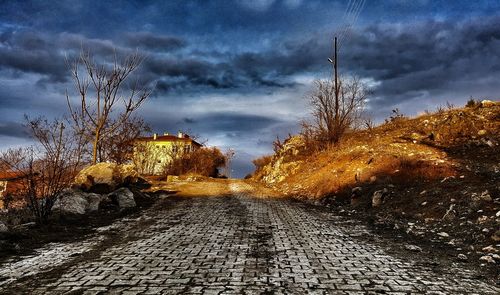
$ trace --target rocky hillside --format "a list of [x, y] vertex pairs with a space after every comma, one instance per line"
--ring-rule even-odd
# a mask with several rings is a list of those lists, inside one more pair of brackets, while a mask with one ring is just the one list
[[281, 149], [254, 173], [254, 178], [276, 188], [288, 196], [307, 200], [367, 219], [374, 223], [397, 228], [417, 237], [444, 242], [457, 249], [462, 260], [477, 254], [483, 263], [500, 263], [500, 205], [500, 103], [484, 101], [464, 108], [444, 110], [410, 119], [402, 116], [394, 116], [381, 126], [348, 134], [341, 144], [322, 151], [315, 151], [313, 143], [306, 143], [301, 136], [295, 136], [286, 141]]

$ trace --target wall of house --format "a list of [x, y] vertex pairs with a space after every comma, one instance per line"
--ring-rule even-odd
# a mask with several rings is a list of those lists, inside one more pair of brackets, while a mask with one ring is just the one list
[[175, 158], [178, 157], [187, 152], [191, 152], [195, 147], [190, 142], [180, 141], [150, 141], [146, 142], [137, 142], [134, 148], [134, 162], [140, 173], [147, 175], [158, 175], [162, 173], [167, 165]]
[[7, 181], [0, 181], [0, 208], [4, 208], [3, 195], [5, 191], [6, 193], [7, 185]]

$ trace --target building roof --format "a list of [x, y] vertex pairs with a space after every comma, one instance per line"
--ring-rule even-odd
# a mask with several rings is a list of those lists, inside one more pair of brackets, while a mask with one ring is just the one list
[[187, 142], [201, 147], [202, 145], [186, 135], [183, 135], [183, 137], [179, 137], [174, 135], [160, 135], [156, 136], [156, 139], [154, 139], [154, 136], [137, 138], [136, 141], [151, 142]]
[[0, 171], [0, 181], [9, 181], [19, 179], [24, 177], [25, 176], [23, 173], [10, 171]]

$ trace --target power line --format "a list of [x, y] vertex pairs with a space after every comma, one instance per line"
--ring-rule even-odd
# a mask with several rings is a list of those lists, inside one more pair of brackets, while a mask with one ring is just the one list
[[346, 27], [346, 33], [342, 35], [342, 38], [340, 39], [339, 50], [342, 48], [343, 44], [344, 44], [349, 41], [352, 35], [352, 33], [351, 29], [354, 27], [365, 4], [365, 0], [360, 0], [362, 1], [357, 2], [355, 7], [351, 12], [349, 21]]

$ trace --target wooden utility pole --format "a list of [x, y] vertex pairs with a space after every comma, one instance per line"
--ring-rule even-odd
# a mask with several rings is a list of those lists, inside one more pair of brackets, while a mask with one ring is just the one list
[[339, 91], [339, 87], [338, 82], [339, 84], [338, 77], [338, 56], [337, 41], [337, 37], [335, 37], [334, 40], [334, 80], [335, 78], [334, 84], [335, 90], [334, 88], [335, 96], [335, 106], [334, 104], [335, 115], [334, 124], [336, 129], [339, 127], [340, 123], [340, 112]]
[[335, 91], [336, 101], [338, 105], [338, 96], [339, 92], [338, 85], [338, 63], [337, 44], [337, 37], [335, 37], [334, 40], [334, 71], [335, 87]]

